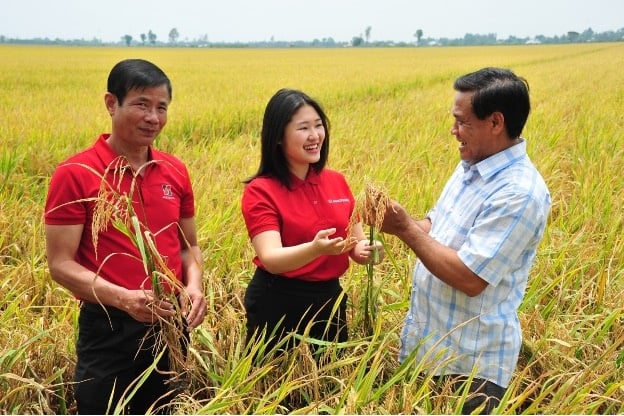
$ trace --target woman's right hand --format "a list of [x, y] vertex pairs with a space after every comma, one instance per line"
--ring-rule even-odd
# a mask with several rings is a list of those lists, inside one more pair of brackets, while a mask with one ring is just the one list
[[329, 238], [336, 233], [336, 228], [330, 228], [328, 229], [320, 230], [316, 235], [312, 243], [317, 247], [318, 247], [322, 254], [331, 255], [338, 255], [349, 251], [354, 248], [358, 240], [354, 237], [350, 237], [346, 239], [342, 238], [344, 237]]

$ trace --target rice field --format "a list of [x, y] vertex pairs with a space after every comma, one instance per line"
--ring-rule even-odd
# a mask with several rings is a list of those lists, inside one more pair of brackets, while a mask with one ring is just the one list
[[295, 392], [302, 400], [298, 413], [360, 414], [455, 413], [462, 401], [434, 393], [418, 374], [428, 366], [422, 362], [397, 363], [399, 333], [407, 306], [414, 255], [393, 236], [384, 236], [388, 257], [373, 271], [375, 312], [372, 335], [364, 327], [367, 269], [354, 264], [342, 282], [349, 296], [350, 343], [327, 350], [331, 357], [341, 348], [341, 357], [317, 368], [304, 347], [261, 368], [254, 367], [244, 345], [243, 293], [252, 273], [252, 251], [240, 212], [242, 181], [256, 171], [260, 156], [259, 135], [264, 107], [271, 95], [282, 86], [302, 89], [322, 103], [333, 124], [329, 166], [345, 173], [356, 195], [370, 182], [382, 187], [418, 217], [431, 208], [459, 157], [451, 131], [452, 81], [458, 76], [484, 66], [507, 66], [530, 82], [533, 109], [524, 132], [530, 155], [549, 185], [554, 202], [548, 227], [539, 250], [520, 315], [524, 330], [523, 350], [517, 372], [499, 412], [506, 414], [615, 414], [624, 412], [624, 211], [624, 81], [624, 43], [591, 44], [387, 49], [211, 49], [87, 48], [0, 46], [0, 259], [0, 413], [75, 414], [72, 385], [78, 305], [69, 293], [51, 280], [46, 265], [42, 215], [48, 180], [57, 163], [95, 141], [111, 125], [103, 101], [109, 69], [122, 58], [141, 57], [157, 63], [171, 78], [174, 92], [167, 126], [157, 141], [158, 148], [174, 153], [188, 164], [196, 192], [198, 234], [204, 255], [205, 283], [209, 312], [204, 324], [194, 332], [189, 367], [192, 385], [176, 401], [177, 414], [271, 414], [284, 412], [279, 403]]

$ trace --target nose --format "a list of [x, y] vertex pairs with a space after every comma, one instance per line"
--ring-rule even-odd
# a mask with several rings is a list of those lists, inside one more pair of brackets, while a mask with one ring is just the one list
[[154, 123], [158, 123], [160, 120], [158, 112], [159, 111], [155, 108], [150, 108], [148, 107], [144, 109], [144, 117], [146, 121]]
[[450, 130], [450, 134], [456, 136], [458, 133], [458, 126], [457, 122], [454, 122]]
[[311, 129], [310, 136], [311, 138], [316, 139], [320, 138], [320, 133], [316, 128], [312, 128], [314, 129]]

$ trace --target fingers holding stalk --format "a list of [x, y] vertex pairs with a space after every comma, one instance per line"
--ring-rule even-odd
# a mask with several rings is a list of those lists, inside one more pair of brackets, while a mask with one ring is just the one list
[[379, 241], [375, 239], [372, 243], [367, 239], [363, 239], [365, 240], [360, 240], [354, 248], [352, 254], [352, 259], [359, 264], [378, 264], [384, 259], [385, 255], [385, 250], [383, 244]]
[[166, 300], [160, 300], [156, 298], [151, 290], [127, 290], [126, 295], [120, 301], [121, 305], [120, 309], [128, 313], [131, 317], [140, 322], [147, 323], [154, 323], [160, 318], [170, 317], [175, 315], [175, 309], [173, 304]]
[[413, 220], [407, 211], [397, 201], [391, 200], [386, 207], [382, 221], [379, 227], [379, 230], [388, 234], [397, 235], [406, 229], [409, 222]]
[[200, 291], [187, 288], [184, 295], [181, 300], [182, 304], [182, 311], [185, 317], [187, 325], [187, 329], [189, 332], [199, 326], [203, 322], [207, 312], [207, 304], [202, 292]]

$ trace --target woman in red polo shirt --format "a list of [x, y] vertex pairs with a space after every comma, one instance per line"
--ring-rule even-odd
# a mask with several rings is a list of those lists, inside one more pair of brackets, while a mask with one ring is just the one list
[[286, 335], [294, 332], [327, 341], [343, 342], [347, 340], [346, 299], [338, 278], [348, 270], [350, 256], [356, 263], [365, 264], [373, 259], [372, 250], [379, 250], [382, 259], [383, 249], [380, 242], [369, 245], [360, 222], [353, 229], [351, 237], [347, 236], [349, 221], [355, 205], [354, 197], [343, 175], [325, 167], [329, 150], [329, 121], [320, 104], [299, 90], [281, 89], [271, 98], [265, 110], [261, 136], [261, 161], [257, 173], [247, 180], [242, 199], [242, 211], [248, 233], [256, 253], [253, 261], [257, 268], [246, 291], [244, 303], [247, 317], [247, 344], [263, 336], [271, 349]]

